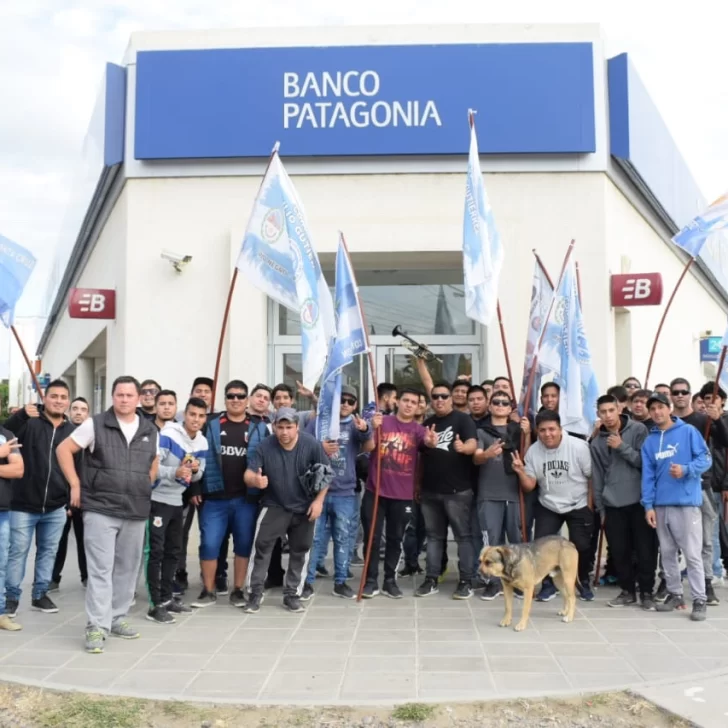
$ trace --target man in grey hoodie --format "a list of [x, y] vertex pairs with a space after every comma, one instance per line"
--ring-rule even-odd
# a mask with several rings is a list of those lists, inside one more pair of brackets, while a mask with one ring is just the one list
[[614, 566], [621, 590], [619, 595], [607, 603], [609, 607], [621, 607], [636, 604], [635, 584], [639, 585], [641, 607], [646, 610], [655, 611], [653, 593], [657, 556], [657, 534], [646, 522], [644, 509], [641, 505], [642, 456], [641, 448], [649, 432], [644, 425], [620, 413], [620, 402], [608, 393], [597, 400], [598, 414], [601, 424], [597, 436], [591, 441], [592, 475], [595, 508], [601, 515]]

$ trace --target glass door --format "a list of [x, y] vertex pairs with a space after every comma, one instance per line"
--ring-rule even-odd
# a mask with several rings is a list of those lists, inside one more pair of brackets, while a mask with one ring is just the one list
[[[480, 382], [479, 361], [479, 348], [475, 346], [431, 346], [431, 350], [440, 361], [428, 362], [428, 368], [434, 382], [442, 380], [452, 383], [459, 375], [469, 376], [472, 382]], [[413, 356], [409, 350], [398, 346], [376, 346], [377, 376], [379, 380], [393, 383], [399, 388], [410, 387], [421, 389], [422, 385]]]

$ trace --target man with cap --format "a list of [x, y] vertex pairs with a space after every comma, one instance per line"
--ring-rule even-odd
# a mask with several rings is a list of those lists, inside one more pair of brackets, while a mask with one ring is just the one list
[[[373, 448], [372, 429], [367, 421], [354, 414], [358, 399], [356, 389], [344, 384], [341, 389], [340, 418], [340, 431], [338, 440], [322, 442], [323, 448], [329, 458], [335, 475], [326, 497], [322, 515], [317, 524], [308, 572], [301, 597], [302, 601], [307, 601], [313, 596], [317, 565], [324, 560], [329, 541], [333, 536], [334, 548], [334, 596], [353, 600], [356, 595], [346, 582], [348, 574], [351, 545], [351, 525], [357, 514], [358, 500], [355, 493], [356, 483], [356, 458], [360, 452], [370, 452]], [[315, 437], [316, 429], [316, 417], [306, 425], [306, 431]]]
[[299, 431], [297, 412], [291, 408], [281, 406], [273, 417], [273, 436], [263, 440], [249, 459], [244, 477], [246, 487], [261, 490], [261, 510], [257, 520], [255, 540], [251, 557], [252, 566], [248, 575], [249, 597], [243, 611], [256, 614], [260, 609], [269, 562], [276, 540], [287, 534], [289, 546], [289, 561], [285, 576], [283, 606], [291, 612], [303, 612], [300, 597], [314, 534], [315, 521], [322, 513], [327, 491], [334, 475], [323, 447], [312, 435]]

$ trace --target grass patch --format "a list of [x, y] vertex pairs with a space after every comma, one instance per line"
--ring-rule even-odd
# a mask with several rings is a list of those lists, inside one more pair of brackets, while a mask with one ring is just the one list
[[44, 728], [97, 728], [102, 725], [106, 728], [137, 728], [145, 705], [144, 701], [132, 699], [110, 699], [96, 698], [85, 695], [70, 695], [57, 702], [53, 707], [42, 712], [37, 716], [38, 724]]
[[432, 717], [436, 708], [432, 705], [417, 703], [408, 703], [397, 706], [392, 713], [392, 717], [398, 720], [414, 722], [422, 722]]

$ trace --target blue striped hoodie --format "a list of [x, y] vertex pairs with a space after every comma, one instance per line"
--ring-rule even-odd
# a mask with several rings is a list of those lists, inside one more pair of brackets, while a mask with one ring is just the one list
[[183, 425], [176, 422], [168, 422], [160, 432], [159, 447], [160, 454], [158, 478], [153, 486], [152, 495], [152, 501], [164, 503], [175, 506], [182, 506], [182, 497], [184, 492], [190, 484], [176, 477], [176, 472], [187, 455], [199, 460], [199, 468], [197, 473], [193, 473], [191, 483], [201, 480], [206, 468], [208, 453], [208, 445], [207, 440], [201, 432], [196, 433], [194, 439], [190, 438]]

